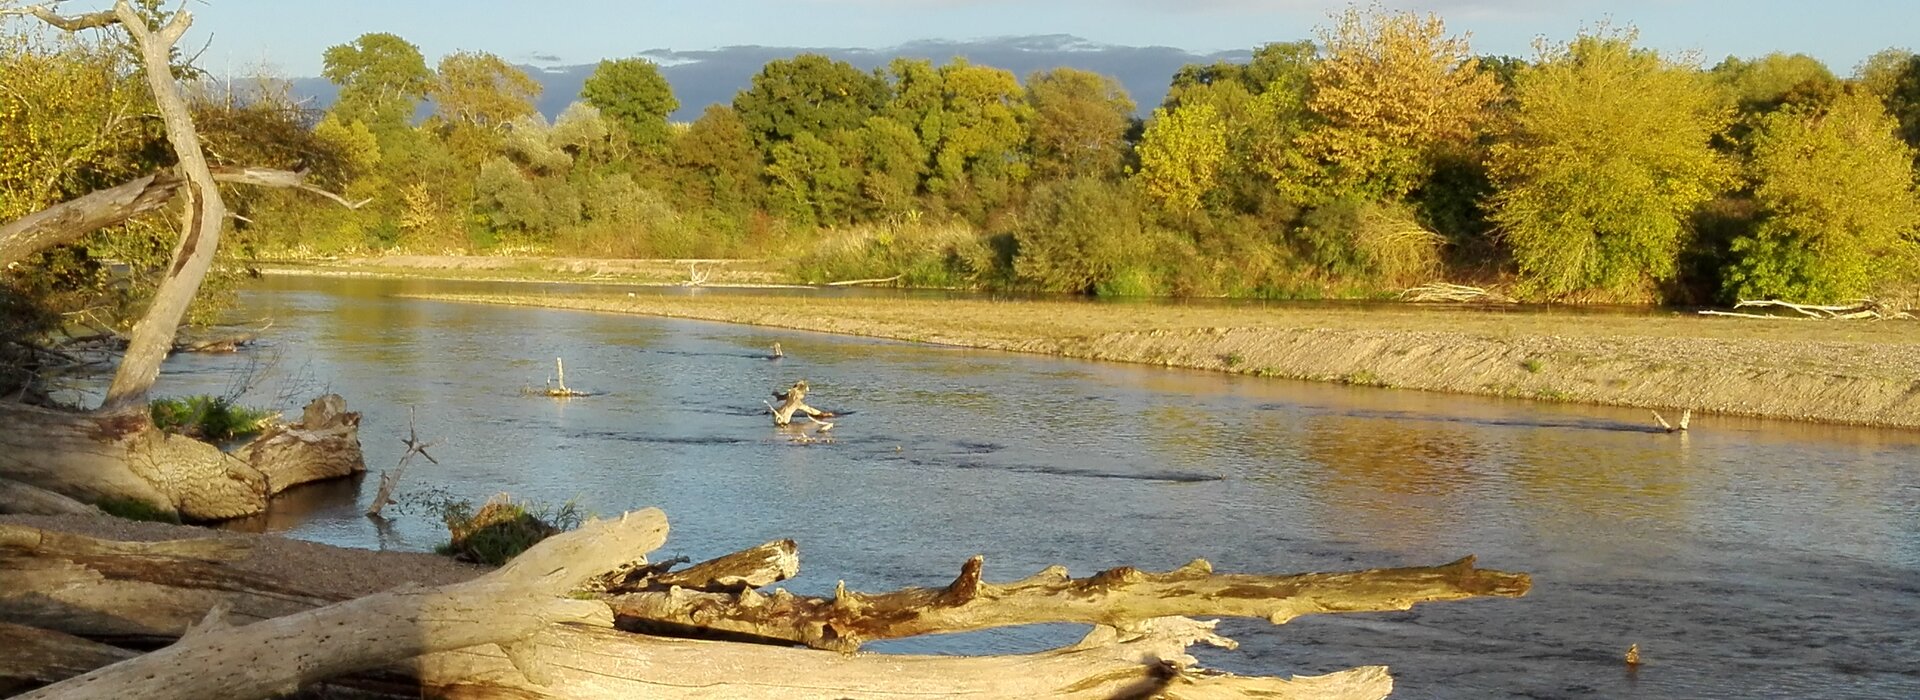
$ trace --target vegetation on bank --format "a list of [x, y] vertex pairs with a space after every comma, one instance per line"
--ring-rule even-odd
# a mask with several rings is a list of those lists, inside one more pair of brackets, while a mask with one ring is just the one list
[[[957, 59], [942, 65], [902, 58], [870, 73], [816, 54], [771, 61], [730, 104], [712, 106], [691, 124], [668, 123], [678, 103], [655, 67], [638, 58], [603, 62], [576, 103], [550, 122], [533, 109], [540, 85], [498, 55], [464, 52], [429, 61], [399, 35], [368, 34], [324, 52], [325, 76], [339, 87], [339, 100], [323, 113], [306, 110], [277, 79], [218, 83], [184, 62], [175, 70], [192, 84], [194, 114], [215, 165], [304, 169], [314, 183], [372, 203], [353, 211], [296, 191], [237, 188], [225, 196], [236, 215], [221, 269], [240, 272], [257, 256], [477, 253], [627, 258], [746, 258], [780, 260], [797, 281], [896, 277], [908, 285], [1128, 295], [1367, 298], [1440, 278], [1497, 286], [1528, 300], [1705, 303], [1744, 297], [1787, 297], [1810, 302], [1902, 293], [1920, 279], [1913, 169], [1920, 128], [1920, 57], [1895, 49], [1875, 55], [1845, 79], [1803, 54], [1728, 59], [1710, 67], [1641, 46], [1634, 32], [1601, 25], [1523, 58], [1479, 56], [1437, 17], [1355, 7], [1334, 15], [1312, 40], [1262, 45], [1247, 63], [1185, 66], [1146, 120], [1114, 79], [1065, 67], [1024, 77]], [[36, 31], [22, 18], [0, 20], [0, 222], [172, 164], [131, 54], [115, 41]], [[175, 242], [169, 218], [150, 215], [0, 272], [0, 333], [19, 338], [77, 322], [123, 329]], [[208, 318], [232, 281], [216, 276], [198, 316]]]
[[237, 405], [231, 398], [221, 396], [194, 395], [154, 399], [150, 403], [150, 413], [154, 426], [162, 430], [210, 442], [220, 442], [257, 434], [266, 429], [279, 416], [277, 412]]

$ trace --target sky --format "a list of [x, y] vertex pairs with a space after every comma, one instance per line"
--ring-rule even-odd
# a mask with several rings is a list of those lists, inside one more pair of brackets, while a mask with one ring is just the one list
[[[201, 65], [215, 73], [243, 72], [265, 65], [288, 77], [318, 76], [322, 50], [368, 32], [393, 32], [420, 46], [430, 61], [457, 50], [488, 51], [528, 65], [570, 65], [632, 55], [651, 49], [695, 50], [741, 45], [883, 48], [923, 39], [961, 40], [1043, 34], [1069, 34], [1103, 44], [1173, 47], [1203, 53], [1306, 38], [1347, 2], [1332, 0], [714, 0], [696, 2], [651, 0], [189, 0], [197, 21], [188, 44], [207, 47]], [[1898, 0], [1384, 0], [1387, 8], [1437, 12], [1454, 32], [1471, 32], [1476, 53], [1529, 56], [1534, 38], [1567, 39], [1583, 26], [1605, 21], [1639, 28], [1644, 45], [1670, 51], [1695, 51], [1710, 64], [1730, 55], [1755, 56], [1775, 51], [1811, 53], [1843, 75], [1878, 49], [1913, 45], [1913, 28], [1920, 25], [1920, 2]], [[105, 0], [74, 0], [64, 6], [71, 11], [106, 4]]]

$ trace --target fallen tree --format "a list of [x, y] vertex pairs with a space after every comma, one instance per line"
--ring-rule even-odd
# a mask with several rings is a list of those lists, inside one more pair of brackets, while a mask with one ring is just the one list
[[0, 421], [10, 428], [0, 432], [0, 476], [88, 503], [133, 500], [189, 520], [210, 521], [263, 513], [272, 496], [299, 484], [348, 476], [366, 470], [358, 436], [359, 414], [345, 411], [344, 399], [330, 394], [311, 402], [298, 422], [276, 426], [232, 452], [224, 452], [212, 444], [153, 428], [146, 414], [78, 413], [18, 404], [0, 404]]
[[[113, 542], [0, 523], [0, 617], [47, 632], [109, 645], [182, 638], [171, 647], [91, 671], [26, 697], [100, 697], [140, 684], [142, 697], [261, 697], [322, 680], [374, 696], [456, 698], [861, 698], [968, 694], [982, 697], [1381, 698], [1393, 688], [1385, 668], [1366, 667], [1320, 677], [1287, 679], [1233, 676], [1202, 670], [1184, 650], [1194, 643], [1233, 647], [1207, 624], [1180, 616], [1258, 616], [1279, 624], [1302, 614], [1404, 609], [1420, 602], [1524, 595], [1529, 577], [1474, 568], [1471, 558], [1440, 567], [1276, 576], [1217, 574], [1198, 562], [1161, 575], [1120, 568], [1077, 580], [1055, 570], [1008, 585], [982, 584], [978, 557], [948, 587], [818, 599], [757, 590], [794, 574], [799, 566], [793, 542], [777, 541], [674, 571], [671, 564], [631, 563], [658, 545], [666, 524], [656, 510], [551, 538], [492, 574], [467, 582], [401, 589], [348, 601], [243, 566], [258, 536], [163, 542]], [[1085, 639], [1054, 651], [1014, 656], [944, 657], [862, 654], [792, 647], [793, 642], [847, 651], [860, 641], [1038, 622], [1080, 622], [1095, 625]], [[72, 657], [36, 662], [36, 678], [114, 659], [111, 653], [56, 637], [50, 648], [73, 648]], [[741, 643], [739, 605], [758, 599], [759, 633], [747, 636], [788, 646]], [[214, 611], [242, 626], [230, 629], [200, 622]], [[727, 603], [718, 607], [675, 606], [690, 597]], [[363, 569], [372, 553], [344, 553]]]

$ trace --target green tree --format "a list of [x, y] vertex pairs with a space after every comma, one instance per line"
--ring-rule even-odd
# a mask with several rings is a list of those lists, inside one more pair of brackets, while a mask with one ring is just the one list
[[1448, 35], [1440, 18], [1349, 7], [1319, 38], [1325, 56], [1313, 66], [1309, 105], [1321, 123], [1300, 138], [1303, 149], [1317, 165], [1324, 193], [1396, 198], [1416, 188], [1430, 174], [1436, 154], [1445, 147], [1470, 141], [1502, 92], [1497, 79], [1480, 69], [1464, 37]]
[[732, 108], [725, 105], [712, 105], [674, 142], [673, 159], [683, 200], [690, 205], [707, 204], [726, 212], [742, 213], [759, 203], [763, 187], [761, 178], [762, 160], [747, 126]]
[[362, 35], [352, 42], [327, 48], [323, 55], [323, 76], [339, 87], [340, 93], [334, 109], [348, 119], [364, 122], [377, 132], [404, 127], [410, 120], [417, 104], [428, 96], [433, 84], [433, 76], [418, 48], [395, 35], [387, 33], [371, 33]]
[[887, 102], [888, 87], [880, 77], [861, 71], [848, 63], [817, 54], [802, 54], [792, 59], [771, 61], [753, 78], [749, 87], [735, 96], [733, 108], [769, 159], [776, 144], [792, 140], [804, 133], [823, 139], [832, 131], [857, 129]]
[[584, 84], [581, 97], [622, 127], [634, 145], [644, 150], [654, 150], [665, 146], [669, 138], [668, 117], [680, 106], [670, 86], [653, 62], [642, 59], [622, 59], [618, 60], [603, 60]]
[[1149, 121], [1138, 150], [1140, 165], [1138, 176], [1146, 193], [1169, 210], [1186, 213], [1198, 212], [1208, 194], [1216, 191], [1220, 174], [1226, 162], [1228, 133], [1220, 112], [1212, 103], [1189, 103], [1172, 112], [1157, 108]]
[[1887, 109], [1900, 124], [1900, 134], [1907, 145], [1920, 148], [1920, 57], [1904, 49], [1889, 49], [1872, 55], [1856, 71], [1856, 80], [1869, 90], [1880, 97]]
[[436, 102], [439, 116], [448, 122], [490, 131], [499, 129], [515, 118], [535, 113], [534, 102], [542, 92], [542, 86], [523, 71], [496, 55], [488, 53], [459, 52], [441, 59], [430, 94]]
[[1125, 136], [1132, 125], [1136, 105], [1116, 79], [1095, 73], [1069, 68], [1059, 68], [1030, 76], [1027, 86], [1027, 101], [1032, 111], [1031, 148], [1036, 174], [1049, 178], [1068, 178], [1082, 176], [1110, 178], [1120, 175], [1126, 148]]
[[844, 162], [841, 149], [809, 132], [802, 132], [789, 141], [777, 144], [774, 149], [773, 162], [765, 168], [772, 183], [770, 199], [790, 220], [802, 225], [834, 225], [846, 222], [853, 210], [859, 189], [859, 174]]
[[857, 170], [861, 173], [859, 191], [869, 213], [878, 216], [892, 216], [906, 213], [914, 208], [919, 186], [925, 173], [928, 157], [917, 136], [911, 129], [887, 117], [875, 116], [853, 134], [847, 148]]
[[1837, 89], [1839, 81], [1825, 65], [1817, 59], [1804, 54], [1788, 54], [1775, 52], [1754, 60], [1745, 60], [1735, 57], [1725, 59], [1711, 70], [1712, 76], [1732, 97], [1744, 113], [1762, 113], [1770, 111], [1786, 103], [1792, 94], [1828, 92]]
[[1807, 302], [1836, 302], [1867, 295], [1892, 274], [1915, 265], [1915, 226], [1920, 223], [1920, 205], [1913, 190], [1913, 150], [1897, 137], [1898, 125], [1875, 95], [1854, 90], [1825, 105], [1793, 105], [1762, 118], [1756, 131], [1748, 171], [1762, 218], [1752, 234], [1733, 241], [1733, 260], [1724, 277], [1725, 295], [1731, 299], [1781, 298]]
[[1644, 298], [1675, 274], [1677, 257], [1690, 233], [1688, 217], [1729, 183], [1732, 168], [1710, 145], [1731, 119], [1724, 101], [1699, 69], [1634, 46], [1635, 34], [1631, 31], [1583, 34], [1567, 45], [1542, 45], [1538, 61], [1518, 74], [1516, 89], [1518, 107], [1510, 137], [1493, 148], [1490, 171], [1497, 188], [1491, 218], [1505, 237], [1527, 291], [1552, 298], [1600, 292], [1616, 298]]
[[958, 57], [939, 69], [943, 92], [938, 144], [932, 149], [933, 169], [926, 185], [930, 192], [960, 196], [961, 204], [979, 214], [1003, 202], [1012, 186], [1024, 179], [1028, 171], [1024, 151], [1030, 114], [1016, 77], [1004, 70], [973, 65]]

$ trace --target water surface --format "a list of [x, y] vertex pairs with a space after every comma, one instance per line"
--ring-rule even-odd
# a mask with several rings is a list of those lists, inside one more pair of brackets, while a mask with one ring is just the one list
[[[674, 529], [664, 553], [703, 558], [786, 536], [801, 542], [803, 571], [790, 590], [826, 594], [840, 578], [857, 591], [946, 584], [969, 555], [985, 554], [988, 580], [1011, 580], [1060, 563], [1080, 576], [1120, 564], [1165, 570], [1202, 556], [1224, 572], [1282, 572], [1438, 564], [1475, 553], [1485, 567], [1532, 572], [1536, 589], [1526, 598], [1437, 604], [1404, 613], [1307, 617], [1277, 628], [1256, 620], [1224, 623], [1240, 650], [1199, 654], [1212, 667], [1259, 674], [1317, 674], [1368, 663], [1393, 666], [1401, 698], [1577, 697], [1638, 698], [1920, 698], [1920, 439], [1910, 433], [1698, 416], [1692, 435], [1652, 434], [1645, 412], [1336, 386], [641, 317], [406, 300], [395, 293], [501, 290], [477, 283], [278, 279], [247, 292], [241, 316], [274, 320], [258, 349], [232, 356], [182, 356], [169, 362], [161, 393], [218, 392], [246, 383], [249, 401], [291, 408], [322, 389], [341, 393], [364, 415], [362, 438], [375, 473], [398, 460], [411, 414], [440, 464], [411, 463], [402, 490], [483, 499], [501, 492], [610, 514], [647, 505], [665, 508]], [[429, 549], [446, 535], [432, 515], [409, 511], [380, 529], [361, 516], [376, 479], [300, 489], [248, 526], [356, 548]], [[1034, 651], [1070, 642], [1083, 630], [1065, 624], [888, 643], [870, 649], [967, 654]], [[767, 393], [804, 377], [816, 406], [843, 412], [832, 444], [794, 445], [762, 416]], [[565, 402], [519, 395], [549, 377], [555, 356], [566, 358], [568, 385], [602, 394]], [[1630, 672], [1620, 658], [1630, 643], [1640, 644], [1647, 664]], [[765, 359], [776, 340], [788, 357]]]

